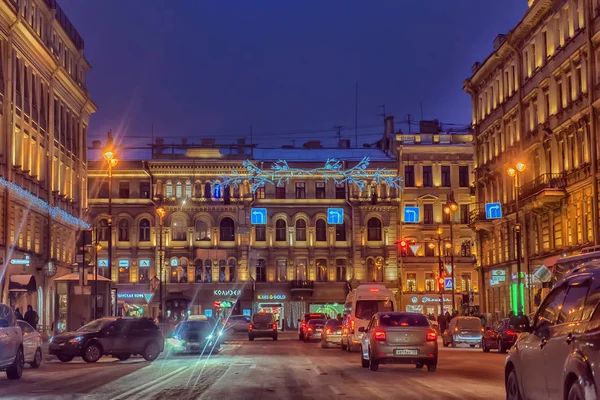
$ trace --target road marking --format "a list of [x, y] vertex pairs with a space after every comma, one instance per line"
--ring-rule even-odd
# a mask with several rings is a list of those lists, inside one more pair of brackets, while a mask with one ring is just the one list
[[329, 385], [330, 390], [336, 395], [339, 396], [343, 394], [343, 392], [342, 392], [334, 386], [333, 385]]
[[169, 373], [161, 377], [161, 380], [154, 383], [149, 386], [143, 387], [137, 387], [132, 389], [113, 398], [113, 400], [117, 400], [129, 398], [131, 396], [138, 395], [138, 396], [154, 390], [159, 387], [167, 383], [168, 379], [169, 379], [185, 371], [188, 367], [181, 367], [176, 370]]
[[255, 364], [253, 364], [248, 368], [251, 369], [255, 369], [257, 366], [256, 362]]

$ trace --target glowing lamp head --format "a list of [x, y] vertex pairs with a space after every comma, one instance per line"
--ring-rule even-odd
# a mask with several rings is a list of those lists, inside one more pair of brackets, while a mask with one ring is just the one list
[[103, 247], [102, 246], [102, 245], [98, 243], [96, 246], [96, 251], [101, 251]]
[[437, 234], [440, 235], [443, 233], [443, 229], [440, 227], [438, 227], [437, 230]]
[[455, 203], [453, 202], [449, 204], [449, 206], [451, 210], [452, 211], [456, 211], [458, 209], [458, 205]]
[[112, 168], [116, 167], [119, 161], [117, 158], [113, 158], [109, 160], [109, 164], [111, 168]]
[[115, 158], [115, 152], [111, 150], [106, 150], [103, 155], [105, 159], [105, 160], [109, 161]]
[[449, 214], [451, 213], [451, 210], [449, 206], [445, 206], [447, 207], [444, 207], [444, 213]]
[[434, 249], [435, 248], [435, 244], [433, 243], [429, 243], [428, 246], [430, 249]]
[[166, 214], [166, 211], [164, 207], [158, 207], [156, 210], [156, 211], [160, 218], [164, 218]]
[[507, 169], [507, 173], [510, 177], [514, 177], [516, 174], [516, 169], [511, 167]]
[[451, 248], [451, 246], [452, 246], [450, 242], [447, 242], [444, 244], [447, 249]]
[[520, 162], [515, 165], [515, 166], [517, 170], [517, 171], [522, 172], [525, 170], [526, 166], [526, 164], [521, 162]]

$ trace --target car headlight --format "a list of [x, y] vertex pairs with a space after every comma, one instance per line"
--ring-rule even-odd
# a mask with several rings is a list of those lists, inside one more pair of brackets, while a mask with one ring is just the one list
[[78, 336], [78, 337], [73, 338], [68, 341], [68, 343], [74, 344], [80, 342], [83, 338], [82, 336]]
[[172, 338], [167, 339], [167, 342], [172, 346], [179, 347], [177, 346], [182, 346], [184, 342], [177, 336], [175, 336]]

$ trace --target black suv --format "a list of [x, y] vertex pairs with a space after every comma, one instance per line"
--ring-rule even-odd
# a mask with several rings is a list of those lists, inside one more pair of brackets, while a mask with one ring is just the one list
[[152, 320], [144, 318], [121, 318], [111, 317], [97, 319], [83, 326], [76, 331], [60, 334], [51, 338], [49, 346], [49, 353], [56, 356], [61, 362], [68, 362], [77, 356], [81, 356], [86, 362], [91, 363], [98, 361], [103, 355], [110, 355], [120, 360], [126, 360], [133, 354], [140, 354], [148, 361], [154, 361], [164, 349], [164, 339], [160, 330]]

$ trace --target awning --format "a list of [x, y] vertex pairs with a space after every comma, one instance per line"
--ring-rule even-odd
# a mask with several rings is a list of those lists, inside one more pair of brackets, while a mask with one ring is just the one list
[[30, 274], [19, 274], [15, 275], [11, 275], [9, 278], [9, 291], [14, 292], [35, 292], [37, 289], [36, 281], [34, 276]]

